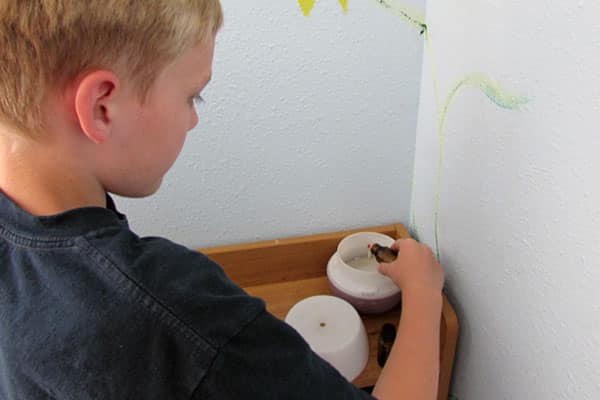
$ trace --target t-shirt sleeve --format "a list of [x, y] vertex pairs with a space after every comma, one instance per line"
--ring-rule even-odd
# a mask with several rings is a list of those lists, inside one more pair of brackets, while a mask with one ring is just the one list
[[303, 338], [291, 327], [267, 312], [263, 312], [227, 343], [220, 351], [209, 370], [195, 392], [192, 399], [218, 399], [222, 400], [257, 399], [284, 399], [288, 400], [301, 399], [375, 399], [366, 392], [357, 388], [346, 380], [337, 370], [311, 350]]

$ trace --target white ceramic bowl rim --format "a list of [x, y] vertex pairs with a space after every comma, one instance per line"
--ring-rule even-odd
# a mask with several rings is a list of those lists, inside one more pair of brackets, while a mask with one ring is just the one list
[[361, 270], [353, 267], [347, 264], [347, 259], [367, 254], [368, 250], [367, 245], [375, 243], [385, 246], [391, 246], [395, 241], [394, 239], [386, 235], [376, 232], [360, 232], [344, 237], [339, 243], [337, 247], [337, 253], [343, 263], [354, 270], [359, 273], [372, 275], [374, 274], [381, 275], [377, 270]]

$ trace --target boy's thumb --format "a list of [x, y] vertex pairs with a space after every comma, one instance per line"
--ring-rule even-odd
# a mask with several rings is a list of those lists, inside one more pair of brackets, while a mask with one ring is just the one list
[[386, 276], [388, 275], [388, 264], [384, 263], [380, 263], [378, 267], [378, 272]]

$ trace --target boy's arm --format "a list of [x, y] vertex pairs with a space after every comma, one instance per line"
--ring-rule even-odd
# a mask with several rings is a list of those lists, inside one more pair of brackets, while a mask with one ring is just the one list
[[392, 399], [429, 400], [436, 399], [438, 386], [439, 372], [439, 346], [440, 324], [442, 305], [442, 295], [439, 291], [422, 289], [411, 292], [403, 292], [402, 312], [398, 328], [398, 333], [389, 356], [373, 391], [373, 395], [381, 400]]
[[428, 247], [411, 239], [399, 239], [391, 248], [398, 251], [398, 258], [390, 263], [380, 263], [379, 271], [393, 280], [402, 292], [402, 310], [397, 335], [388, 358], [373, 391], [373, 395], [381, 400], [399, 399], [414, 400], [435, 400], [437, 396], [439, 369], [439, 352], [440, 322], [442, 307], [442, 291], [444, 280], [443, 270]]

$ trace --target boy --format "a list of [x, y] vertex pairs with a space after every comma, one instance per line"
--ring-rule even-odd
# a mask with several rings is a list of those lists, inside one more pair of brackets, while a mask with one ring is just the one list
[[[294, 330], [266, 312], [263, 301], [248, 296], [225, 276], [222, 270], [205, 256], [160, 238], [139, 238], [129, 229], [124, 215], [118, 213], [108, 192], [138, 198], [154, 193], [182, 147], [186, 133], [198, 122], [193, 102], [210, 80], [215, 36], [223, 20], [219, 0], [116, 0], [97, 2], [74, 0], [5, 0], [0, 3], [0, 255], [0, 399], [215, 399], [370, 398], [368, 394], [357, 389], [314, 353]], [[437, 381], [439, 330], [443, 273], [429, 249], [409, 239], [396, 242], [401, 256], [392, 264], [381, 264], [381, 272], [391, 277], [403, 290], [403, 311], [396, 343], [373, 393], [379, 398], [435, 399]]]

